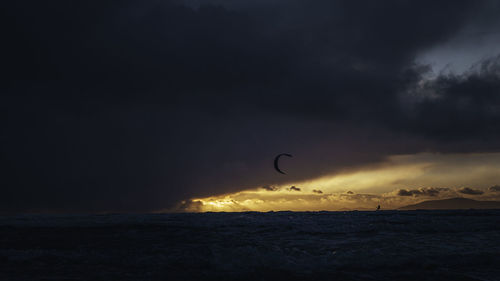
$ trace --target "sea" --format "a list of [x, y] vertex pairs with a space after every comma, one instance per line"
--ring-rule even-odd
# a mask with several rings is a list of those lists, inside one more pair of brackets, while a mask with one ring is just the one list
[[190, 280], [500, 280], [500, 210], [472, 210], [430, 211], [282, 212], [140, 214], [73, 215], [24, 215], [0, 217], [0, 281], [21, 280]]

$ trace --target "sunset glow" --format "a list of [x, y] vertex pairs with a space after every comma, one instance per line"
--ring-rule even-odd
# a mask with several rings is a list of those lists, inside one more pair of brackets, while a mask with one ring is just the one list
[[[311, 180], [283, 185], [274, 185], [270, 188], [259, 187], [230, 194], [200, 198], [193, 198], [187, 206], [186, 211], [196, 212], [219, 211], [280, 211], [284, 210], [301, 211], [316, 211], [327, 210], [331, 211], [361, 209], [373, 209], [379, 204], [386, 209], [392, 209], [430, 199], [464, 197], [485, 200], [499, 200], [500, 192], [490, 191], [489, 187], [494, 186], [500, 182], [500, 154], [496, 153], [484, 154], [425, 154], [392, 156], [384, 163], [377, 166], [365, 167], [360, 170]], [[419, 194], [408, 196], [398, 195], [399, 190], [424, 190]], [[479, 194], [468, 194], [461, 191], [467, 187], [477, 190]], [[425, 190], [434, 188], [439, 189], [439, 193], [426, 193]]]

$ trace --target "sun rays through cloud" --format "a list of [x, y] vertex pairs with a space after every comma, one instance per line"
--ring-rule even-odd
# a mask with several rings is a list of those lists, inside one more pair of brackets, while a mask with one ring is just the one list
[[441, 199], [459, 197], [472, 198], [482, 200], [500, 200], [500, 193], [495, 187], [500, 181], [500, 153], [476, 154], [443, 154], [421, 153], [423, 154], [390, 156], [384, 163], [373, 166], [364, 167], [356, 171], [352, 171], [305, 181], [278, 185], [267, 185], [233, 193], [192, 199], [181, 203], [178, 209], [190, 212], [223, 211], [309, 211], [374, 210], [379, 203], [383, 209], [394, 209], [407, 205], [430, 199]]

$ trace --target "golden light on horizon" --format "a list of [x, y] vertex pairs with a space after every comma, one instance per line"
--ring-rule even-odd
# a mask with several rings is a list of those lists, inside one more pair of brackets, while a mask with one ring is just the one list
[[[397, 196], [397, 190], [401, 189], [430, 187], [449, 188], [447, 192], [443, 192], [438, 196], [445, 197], [468, 196], [457, 192], [459, 187], [470, 186], [485, 190], [489, 187], [500, 183], [500, 153], [476, 154], [437, 154], [423, 153], [412, 155], [402, 155], [389, 157], [386, 162], [376, 165], [362, 167], [358, 170], [343, 173], [294, 183], [275, 185], [272, 191], [257, 187], [251, 189], [233, 193], [207, 197], [191, 199], [191, 204], [187, 211], [224, 211], [228, 212], [239, 211], [278, 211], [282, 210], [301, 211], [319, 211], [324, 210], [335, 211], [349, 209], [374, 209], [379, 203], [386, 209], [397, 208], [407, 204], [411, 204], [430, 198], [409, 196]], [[481, 197], [492, 196], [499, 195], [486, 193]], [[298, 189], [289, 189], [293, 185]]]

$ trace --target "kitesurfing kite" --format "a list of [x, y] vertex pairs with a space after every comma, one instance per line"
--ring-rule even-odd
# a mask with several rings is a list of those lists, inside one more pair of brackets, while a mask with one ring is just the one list
[[280, 169], [278, 163], [281, 156], [294, 157], [290, 154], [284, 153], [277, 155], [274, 160], [274, 167], [278, 173], [284, 174], [286, 173], [281, 170]]

